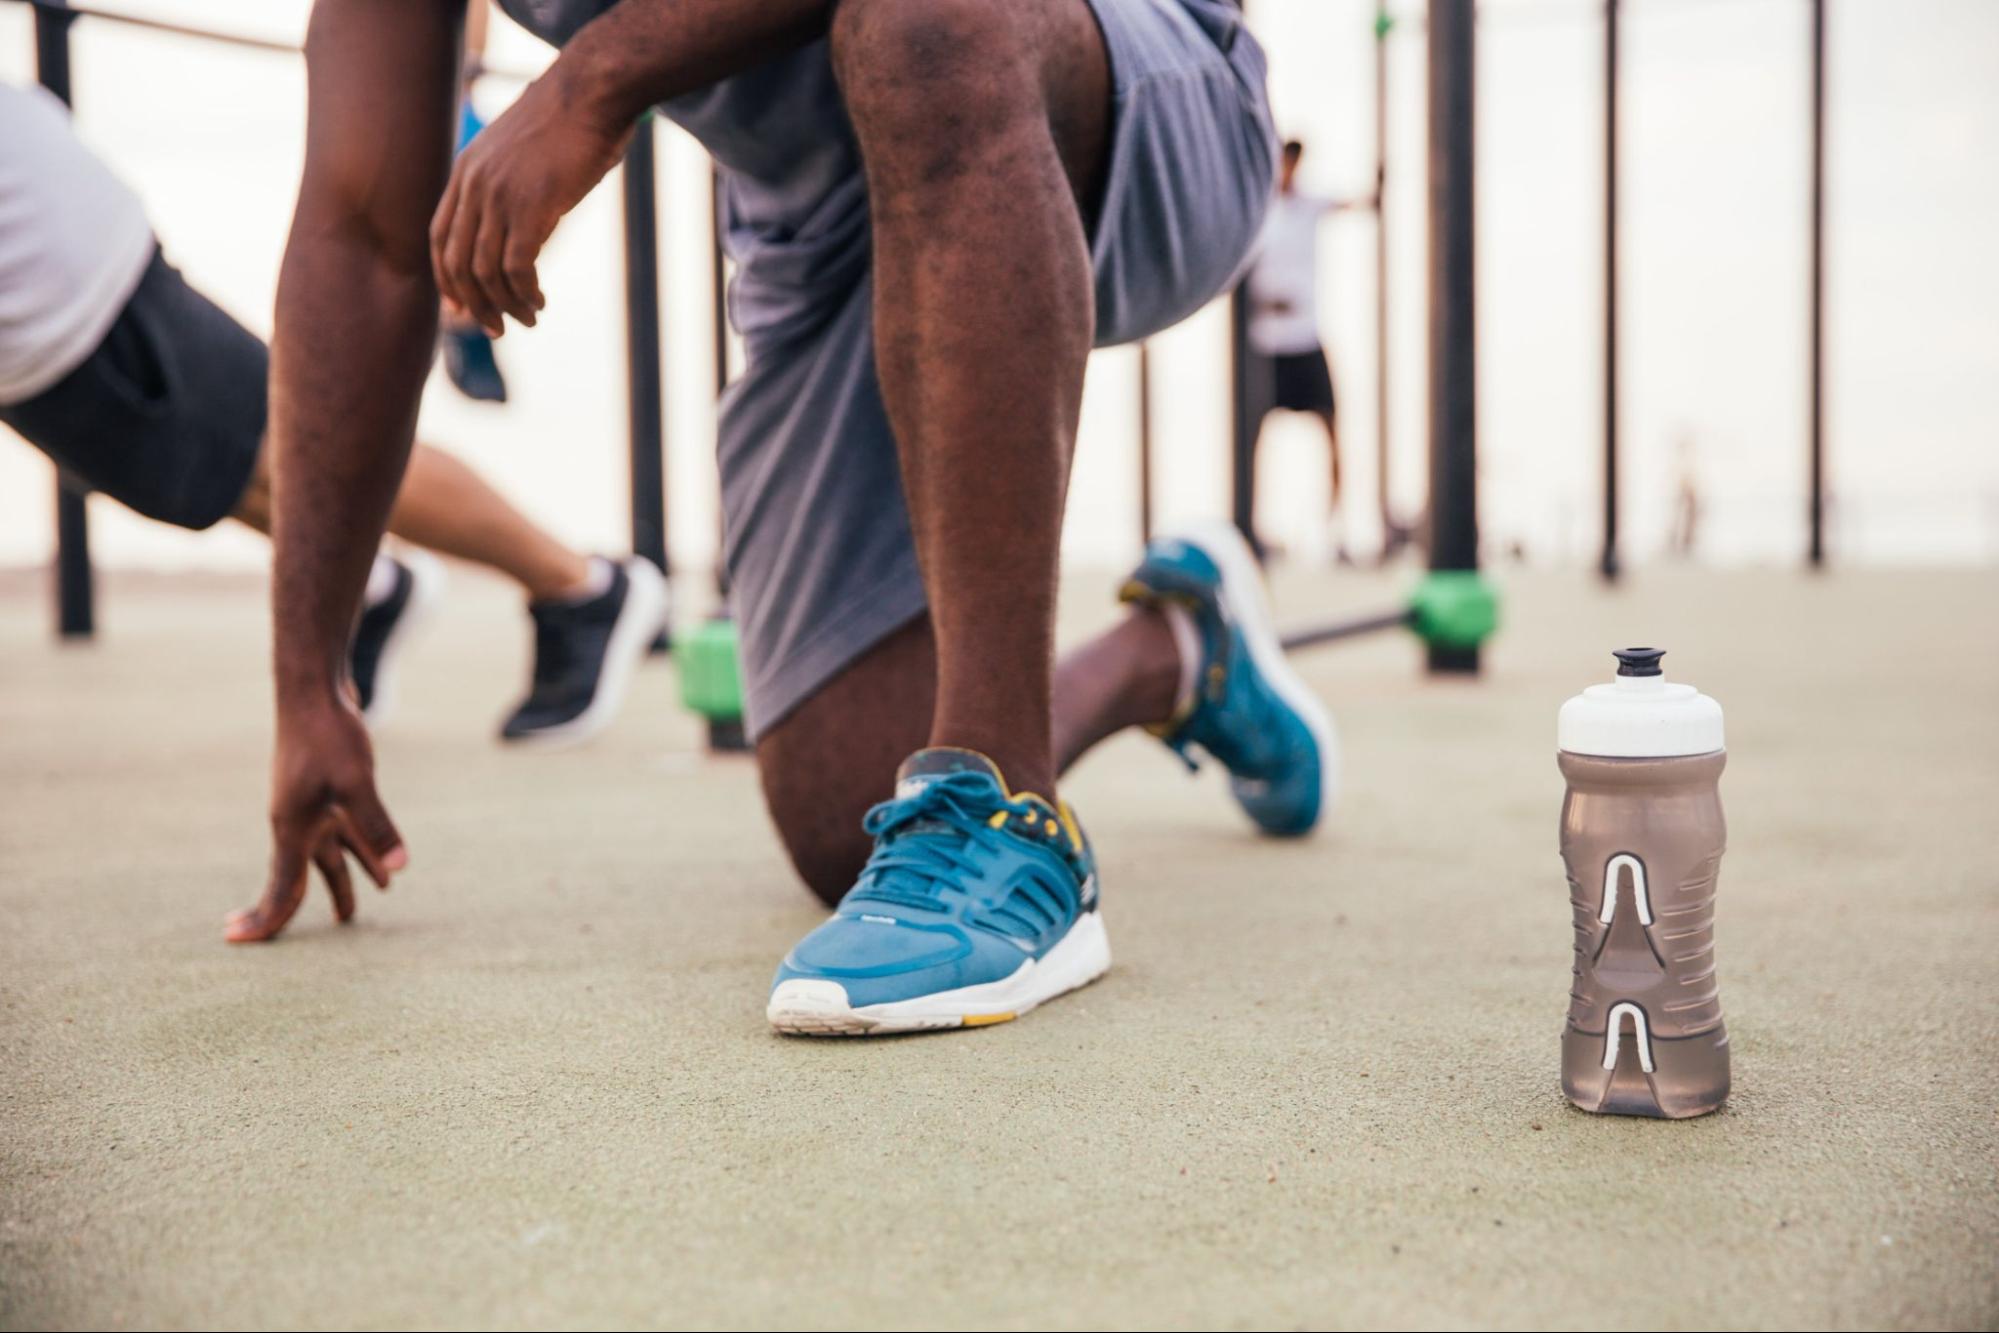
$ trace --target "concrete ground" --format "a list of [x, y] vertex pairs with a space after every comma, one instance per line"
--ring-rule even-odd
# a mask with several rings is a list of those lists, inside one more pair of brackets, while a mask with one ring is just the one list
[[[786, 876], [745, 761], [701, 757], [665, 665], [649, 671], [615, 733], [581, 752], [502, 753], [489, 736], [521, 673], [526, 634], [501, 590], [462, 575], [442, 627], [411, 651], [404, 711], [379, 738], [385, 790], [411, 844], [414, 869], [342, 931], [317, 896], [277, 946], [225, 948], [219, 921], [259, 888], [269, 718], [262, 591], [247, 580], [108, 579], [96, 646], [53, 647], [39, 578], [0, 579], [0, 1322], [27, 1326], [1135, 1326], [1992, 1327], [1999, 1322], [1999, 574], [1643, 574], [1612, 595], [1578, 575], [1506, 574], [1508, 623], [1480, 683], [1426, 682], [1400, 636], [1314, 652], [1305, 667], [1340, 717], [1347, 777], [1337, 819], [1314, 841], [1278, 846], [1251, 837], [1212, 772], [1190, 780], [1144, 737], [1120, 739], [1086, 761], [1068, 785], [1101, 850], [1116, 968], [1103, 982], [1009, 1026], [872, 1044], [777, 1039], [760, 1015], [772, 963], [820, 914]], [[1723, 1113], [1688, 1124], [1594, 1118], [1566, 1108], [1556, 1084], [1571, 931], [1555, 843], [1554, 711], [1627, 641], [1651, 641], [1728, 708], [1730, 759], [1719, 943], [1737, 1089]], [[1391, 581], [1346, 575], [1280, 581], [1291, 617], [1382, 602]], [[1106, 615], [1099, 579], [1071, 586], [1075, 632]]]

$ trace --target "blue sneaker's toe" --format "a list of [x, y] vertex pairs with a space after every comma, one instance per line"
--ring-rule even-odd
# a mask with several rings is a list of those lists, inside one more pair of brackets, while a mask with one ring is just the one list
[[1310, 754], [1300, 753], [1277, 778], [1231, 777], [1231, 789], [1239, 804], [1265, 834], [1280, 837], [1300, 837], [1312, 831], [1318, 823], [1322, 804], [1321, 768], [1316, 745], [1307, 736]]
[[915, 972], [948, 964], [966, 956], [972, 950], [962, 934], [948, 929], [922, 929], [868, 917], [841, 915], [826, 922], [802, 939], [786, 958], [780, 973], [841, 979]]
[[1099, 976], [1110, 962], [1097, 902], [1093, 857], [1071, 811], [1038, 796], [1009, 793], [992, 762], [967, 750], [933, 749], [914, 754], [898, 774], [897, 796], [870, 811], [865, 827], [877, 840], [873, 856], [835, 914], [804, 937], [777, 968], [766, 1012], [771, 1025], [784, 1033], [854, 1036], [1004, 1022]]

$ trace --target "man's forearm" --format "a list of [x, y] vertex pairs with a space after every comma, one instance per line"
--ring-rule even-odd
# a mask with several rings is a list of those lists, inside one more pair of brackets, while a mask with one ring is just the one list
[[269, 445], [274, 467], [274, 667], [280, 703], [329, 693], [338, 686], [361, 592], [407, 460], [436, 331], [437, 298], [427, 267], [393, 263], [362, 228], [312, 216], [310, 204], [302, 202], [280, 281], [273, 355]]
[[308, 109], [304, 173], [279, 282], [273, 349], [268, 443], [273, 467], [274, 665], [279, 705], [329, 698], [342, 679], [356, 608], [410, 449], [422, 387], [434, 348], [438, 300], [425, 232], [449, 169], [465, 0], [316, 0], [306, 41]]
[[836, 0], [623, 0], [578, 31], [546, 76], [559, 81], [566, 105], [611, 127], [625, 127], [654, 104], [698, 90], [824, 35]]

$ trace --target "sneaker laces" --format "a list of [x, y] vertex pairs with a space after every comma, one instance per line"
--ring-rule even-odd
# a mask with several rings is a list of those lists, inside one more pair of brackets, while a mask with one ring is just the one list
[[973, 849], [991, 829], [995, 813], [1028, 814], [1032, 808], [1027, 801], [994, 801], [991, 779], [969, 771], [928, 779], [915, 793], [876, 804], [864, 816], [863, 830], [876, 839], [876, 846], [848, 902], [865, 901], [921, 910], [943, 910], [946, 891], [962, 891], [963, 880], [979, 870]]

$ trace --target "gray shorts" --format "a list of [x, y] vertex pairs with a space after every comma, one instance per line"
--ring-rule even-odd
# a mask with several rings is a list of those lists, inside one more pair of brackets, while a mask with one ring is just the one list
[[[773, 726], [871, 647], [924, 612], [926, 600], [909, 531], [894, 441], [881, 400], [874, 362], [867, 206], [858, 153], [822, 42], [662, 108], [710, 148], [724, 174], [724, 243], [739, 267], [730, 294], [731, 317], [747, 344], [747, 366], [724, 400], [719, 451], [726, 560], [742, 645], [748, 727], [754, 735]], [[1101, 212], [1092, 241], [1099, 346], [1141, 339], [1190, 315], [1237, 280], [1258, 234], [1274, 179], [1275, 145], [1264, 87], [1265, 57], [1228, 0], [1090, 0], [1106, 40], [1114, 89], [1114, 122]]]

